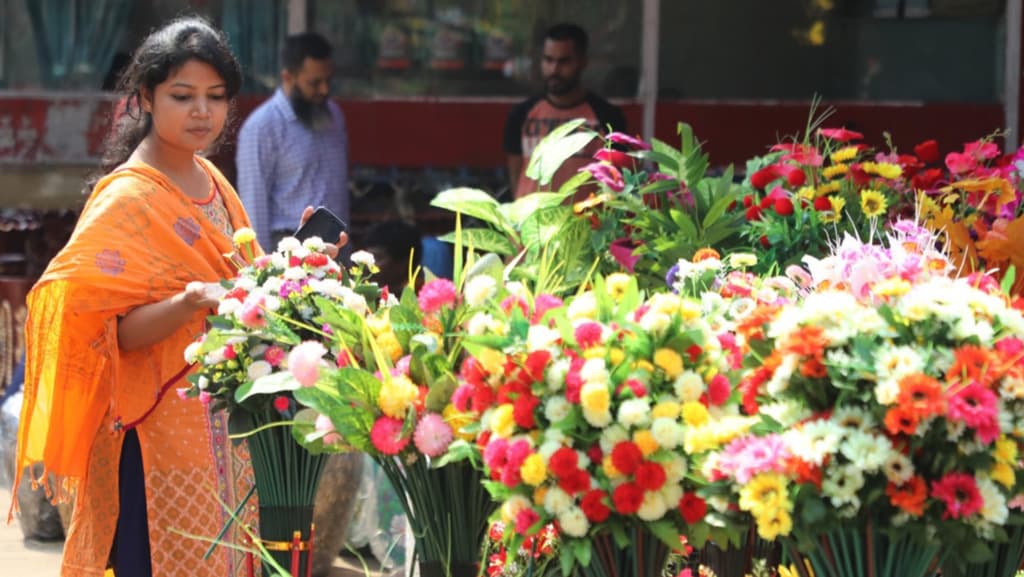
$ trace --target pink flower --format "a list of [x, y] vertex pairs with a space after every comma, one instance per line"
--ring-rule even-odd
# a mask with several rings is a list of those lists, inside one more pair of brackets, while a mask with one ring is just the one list
[[342, 440], [341, 434], [337, 433], [332, 421], [329, 417], [323, 414], [319, 414], [316, 419], [314, 427], [316, 432], [323, 434], [322, 441], [323, 439], [324, 444], [331, 445], [341, 444]]
[[948, 415], [951, 420], [964, 422], [968, 426], [975, 429], [979, 440], [985, 443], [992, 443], [999, 437], [1000, 431], [998, 416], [998, 399], [994, 392], [975, 382], [968, 385], [961, 387], [950, 396], [948, 403]]
[[975, 159], [971, 156], [963, 153], [952, 152], [946, 155], [945, 163], [950, 172], [957, 174], [961, 174], [969, 172], [977, 166]]
[[344, 368], [350, 366], [355, 365], [355, 361], [351, 352], [347, 349], [342, 349], [337, 356], [336, 360], [336, 364], [338, 368]]
[[538, 323], [548, 311], [563, 306], [563, 300], [550, 294], [541, 294], [536, 297], [534, 303], [534, 313], [531, 322]]
[[762, 472], [775, 471], [781, 472], [785, 462], [789, 457], [789, 452], [781, 436], [777, 434], [771, 434], [763, 437], [748, 436], [739, 438], [729, 443], [723, 452], [718, 464], [721, 472], [736, 479], [739, 484], [748, 484], [753, 477]]
[[621, 132], [611, 132], [606, 137], [607, 140], [613, 143], [622, 145], [635, 150], [650, 150], [650, 146], [645, 142], [637, 137], [631, 136]]
[[580, 169], [579, 172], [589, 172], [596, 180], [615, 192], [621, 192], [625, 187], [625, 183], [620, 171], [612, 165], [604, 162], [594, 162]]
[[247, 298], [238, 312], [238, 319], [246, 328], [261, 328], [266, 326], [266, 321], [264, 317], [264, 296], [258, 296]]
[[285, 358], [285, 353], [283, 349], [275, 345], [268, 348], [264, 353], [264, 360], [272, 366], [278, 367]]
[[523, 298], [515, 295], [508, 295], [500, 304], [500, 308], [507, 314], [511, 314], [512, 308], [517, 305], [524, 316], [528, 316], [528, 305]]
[[425, 413], [416, 427], [413, 439], [416, 447], [420, 452], [429, 457], [437, 457], [444, 453], [453, 440], [453, 432], [451, 427], [438, 413]]
[[585, 350], [600, 344], [602, 336], [602, 326], [595, 322], [590, 321], [582, 323], [575, 328], [574, 332], [574, 336], [580, 348]]
[[498, 471], [505, 466], [507, 462], [508, 442], [502, 438], [491, 439], [484, 450], [483, 458], [485, 465], [492, 471]]
[[176, 391], [178, 397], [182, 400], [186, 400], [188, 392], [190, 389], [186, 387], [184, 388], [177, 388]]
[[410, 371], [411, 355], [405, 355], [396, 363], [395, 368], [398, 374], [408, 376]]
[[253, 266], [258, 269], [263, 269], [268, 267], [271, 261], [271, 257], [268, 255], [264, 255], [256, 258], [253, 262]]
[[525, 507], [517, 513], [515, 520], [515, 531], [519, 534], [525, 536], [529, 534], [529, 529], [540, 520], [539, 514], [530, 507]]
[[390, 417], [382, 416], [377, 419], [372, 428], [371, 433], [371, 441], [375, 448], [383, 454], [388, 455], [395, 455], [402, 451], [408, 444], [411, 439], [407, 436], [403, 436], [403, 421]]
[[445, 306], [449, 306], [455, 303], [457, 298], [457, 293], [455, 285], [449, 279], [438, 278], [428, 281], [421, 289], [418, 296], [418, 302], [421, 309], [427, 314], [436, 312]]
[[710, 404], [714, 406], [719, 406], [725, 403], [728, 399], [731, 392], [731, 388], [728, 378], [721, 374], [716, 374], [708, 384], [708, 399]]
[[317, 341], [305, 341], [293, 348], [288, 356], [288, 369], [298, 382], [305, 387], [310, 387], [316, 384], [319, 377], [319, 369], [322, 358], [328, 351]]
[[854, 140], [863, 140], [863, 134], [843, 128], [820, 128], [818, 133], [822, 136], [840, 142], [848, 142]]
[[208, 406], [212, 401], [212, 396], [209, 392], [205, 391], [200, 391], [198, 398], [201, 403], [205, 406]]
[[932, 496], [943, 501], [947, 508], [943, 515], [944, 519], [952, 518], [957, 519], [978, 513], [984, 505], [984, 501], [979, 491], [974, 477], [965, 473], [950, 473], [938, 481], [932, 481]]
[[469, 411], [470, 407], [470, 403], [473, 395], [473, 386], [467, 383], [462, 383], [454, 392], [451, 401], [453, 405], [458, 411], [465, 412]]
[[507, 454], [507, 466], [518, 470], [529, 456], [531, 453], [531, 448], [529, 443], [525, 439], [520, 439], [510, 444]]

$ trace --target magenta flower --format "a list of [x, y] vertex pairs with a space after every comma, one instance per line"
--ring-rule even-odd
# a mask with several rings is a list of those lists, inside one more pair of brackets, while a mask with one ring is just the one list
[[212, 401], [212, 396], [209, 392], [205, 391], [200, 391], [198, 398], [201, 403], [205, 406], [208, 406]]
[[416, 427], [413, 439], [416, 447], [420, 452], [429, 457], [438, 457], [446, 451], [454, 438], [454, 434], [451, 427], [442, 416], [436, 413], [425, 413]]
[[961, 387], [950, 395], [948, 403], [948, 415], [951, 420], [964, 422], [967, 426], [975, 429], [978, 439], [985, 443], [991, 443], [998, 439], [1000, 432], [998, 412], [998, 399], [995, 393], [975, 381], [965, 386]]
[[629, 272], [632, 273], [640, 257], [634, 254], [634, 250], [639, 246], [635, 241], [627, 238], [622, 238], [612, 242], [608, 249], [613, 258]]
[[186, 400], [187, 398], [187, 393], [188, 393], [190, 389], [186, 387], [184, 388], [177, 388], [176, 391], [178, 397], [182, 400]]
[[621, 192], [625, 187], [625, 182], [620, 171], [612, 165], [604, 162], [594, 162], [580, 169], [580, 172], [588, 172], [597, 180], [615, 192]]
[[451, 402], [456, 409], [463, 412], [467, 412], [470, 408], [470, 405], [473, 394], [473, 386], [467, 383], [463, 383], [453, 393]]
[[408, 444], [411, 439], [407, 436], [403, 436], [403, 421], [392, 417], [382, 416], [376, 420], [371, 431], [371, 441], [375, 448], [383, 454], [388, 455], [395, 455], [402, 451]]
[[548, 311], [563, 306], [563, 300], [550, 294], [541, 294], [536, 297], [534, 301], [534, 313], [532, 319], [532, 323], [538, 323]]
[[606, 137], [607, 140], [613, 143], [625, 146], [635, 150], [650, 150], [650, 145], [638, 138], [621, 132], [611, 132]]
[[441, 278], [435, 278], [425, 284], [421, 289], [418, 296], [418, 302], [421, 309], [428, 314], [436, 312], [442, 308], [454, 304], [457, 299], [457, 291], [455, 286], [450, 280]]
[[975, 514], [981, 511], [984, 505], [984, 501], [981, 495], [974, 477], [965, 473], [950, 473], [938, 481], [932, 481], [932, 496], [944, 502], [947, 509], [943, 515], [944, 519], [952, 518], [957, 519]]
[[298, 382], [305, 387], [314, 386], [319, 377], [320, 362], [327, 351], [318, 341], [305, 341], [294, 347], [288, 356], [288, 369]]
[[264, 353], [264, 360], [272, 366], [278, 367], [285, 358], [285, 351], [276, 345], [272, 345]]
[[509, 444], [504, 438], [492, 438], [484, 450], [483, 459], [486, 467], [493, 471], [498, 471], [502, 469], [507, 462]]
[[238, 312], [238, 319], [246, 328], [261, 328], [266, 326], [266, 321], [264, 317], [264, 308], [265, 304], [263, 295], [251, 296], [245, 300]]
[[525, 536], [529, 535], [529, 529], [540, 520], [539, 514], [530, 507], [525, 507], [516, 514], [515, 523], [515, 531], [519, 534]]

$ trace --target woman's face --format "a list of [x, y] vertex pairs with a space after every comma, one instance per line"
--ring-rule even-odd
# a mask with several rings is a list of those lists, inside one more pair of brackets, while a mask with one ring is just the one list
[[173, 73], [162, 83], [157, 85], [151, 98], [144, 102], [144, 107], [151, 113], [153, 123], [152, 134], [166, 145], [193, 153], [210, 147], [219, 136], [225, 124], [229, 106], [225, 82], [212, 66], [197, 60], [189, 60]]

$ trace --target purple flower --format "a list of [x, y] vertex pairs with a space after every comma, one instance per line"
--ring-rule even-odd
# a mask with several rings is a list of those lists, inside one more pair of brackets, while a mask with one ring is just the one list
[[666, 274], [665, 279], [666, 284], [671, 288], [674, 293], [678, 293], [678, 291], [674, 286], [676, 282], [678, 273], [680, 268], [678, 262], [670, 268]]

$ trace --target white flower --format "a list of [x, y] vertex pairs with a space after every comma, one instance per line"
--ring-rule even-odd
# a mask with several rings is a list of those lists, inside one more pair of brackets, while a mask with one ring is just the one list
[[293, 252], [301, 248], [302, 244], [299, 240], [293, 237], [285, 237], [279, 241], [277, 248], [277, 252]]
[[903, 345], [892, 347], [882, 347], [877, 351], [874, 365], [876, 374], [880, 380], [889, 379], [898, 380], [904, 376], [922, 371], [925, 364], [924, 360], [918, 352], [912, 347]]
[[780, 402], [768, 403], [760, 406], [759, 411], [760, 413], [773, 419], [783, 427], [790, 427], [810, 416], [811, 412], [805, 407], [799, 403], [786, 401], [778, 401]]
[[817, 420], [805, 424], [800, 428], [787, 430], [783, 435], [790, 450], [794, 455], [808, 462], [819, 466], [823, 464], [825, 457], [835, 453], [842, 437], [842, 431], [828, 420]]
[[682, 498], [684, 493], [682, 486], [678, 483], [666, 483], [659, 491], [663, 500], [669, 508], [675, 504], [678, 504]]
[[674, 383], [674, 391], [676, 396], [680, 402], [684, 402], [697, 401], [704, 392], [704, 382], [702, 377], [694, 371], [688, 369], [678, 376]]
[[560, 442], [549, 440], [544, 440], [546, 441], [539, 446], [536, 452], [544, 458], [546, 462], [550, 460], [551, 456], [564, 445]]
[[580, 370], [580, 377], [584, 383], [607, 384], [609, 380], [609, 375], [603, 358], [587, 359]]
[[362, 316], [369, 314], [369, 308], [365, 298], [354, 291], [344, 296], [344, 306]]
[[884, 405], [892, 405], [897, 401], [900, 391], [899, 382], [895, 379], [890, 378], [881, 380], [874, 386], [874, 394], [878, 403]]
[[587, 533], [589, 529], [589, 522], [582, 511], [579, 507], [574, 506], [566, 511], [558, 515], [559, 526], [565, 534], [571, 537], [584, 537]]
[[375, 259], [372, 253], [364, 250], [352, 252], [350, 259], [353, 264], [369, 267], [375, 266]]
[[822, 493], [830, 498], [832, 505], [837, 508], [847, 505], [851, 505], [855, 508], [859, 508], [860, 500], [856, 493], [864, 486], [865, 481], [861, 469], [852, 463], [837, 468], [829, 470], [822, 483]]
[[566, 377], [570, 369], [571, 363], [568, 359], [563, 358], [553, 362], [549, 366], [546, 371], [545, 378], [549, 391], [554, 392], [562, 389], [565, 384]]
[[228, 316], [232, 315], [241, 308], [242, 302], [234, 298], [220, 300], [217, 310], [217, 315], [224, 316]]
[[263, 290], [269, 294], [279, 294], [280, 289], [284, 282], [279, 276], [273, 276], [268, 278], [264, 281], [262, 286]]
[[495, 320], [493, 316], [485, 312], [478, 312], [471, 317], [466, 323], [466, 333], [472, 336], [478, 336], [486, 334], [494, 322]]
[[568, 417], [572, 409], [572, 405], [562, 396], [553, 396], [545, 402], [544, 412], [545, 410], [545, 416], [550, 423], [554, 424], [559, 422]]
[[308, 276], [306, 271], [300, 266], [294, 266], [286, 269], [282, 275], [284, 279], [298, 281], [304, 279]]
[[249, 380], [254, 381], [259, 378], [270, 374], [273, 370], [272, 366], [267, 362], [263, 360], [259, 360], [252, 363], [247, 370], [247, 376]]
[[275, 296], [271, 295], [266, 295], [264, 302], [264, 308], [269, 311], [275, 311], [279, 310], [282, 304], [281, 299]]
[[[527, 348], [529, 352], [552, 348], [561, 337], [560, 331], [543, 325], [531, 325], [528, 330], [527, 341]], [[478, 278], [491, 278], [489, 277], [475, 277]]]
[[509, 294], [515, 296], [522, 298], [525, 300], [529, 300], [529, 292], [524, 285], [520, 282], [517, 281], [507, 282], [506, 287], [505, 287]]
[[840, 452], [860, 470], [866, 472], [875, 472], [889, 460], [890, 455], [893, 451], [891, 444], [886, 438], [861, 431], [856, 429], [848, 430], [847, 438], [839, 445]]
[[666, 449], [673, 449], [679, 446], [683, 443], [685, 436], [685, 430], [676, 420], [663, 417], [654, 419], [651, 429], [651, 433], [658, 445]]
[[671, 323], [671, 317], [667, 314], [651, 310], [644, 314], [639, 323], [643, 330], [654, 335], [659, 335], [665, 331]]
[[634, 398], [625, 400], [620, 404], [617, 417], [620, 424], [627, 428], [641, 427], [646, 426], [650, 419], [650, 406], [647, 400], [642, 398]]
[[209, 387], [209, 382], [208, 378], [204, 376], [200, 376], [197, 380], [197, 387], [201, 390], [205, 390]]
[[662, 518], [669, 509], [661, 493], [657, 491], [645, 491], [643, 501], [640, 508], [637, 512], [637, 516], [644, 521], [655, 521]]
[[902, 485], [908, 481], [913, 477], [915, 470], [912, 461], [905, 455], [896, 451], [891, 451], [889, 456], [883, 466], [883, 470], [888, 481], [898, 486]]
[[474, 307], [481, 306], [495, 295], [497, 282], [493, 277], [486, 275], [479, 275], [470, 279], [466, 284], [464, 290], [464, 294], [467, 304]]
[[660, 463], [665, 471], [667, 484], [677, 484], [687, 475], [688, 469], [688, 464], [686, 460], [683, 456], [673, 452], [668, 459]]
[[[323, 252], [325, 245], [325, 240], [317, 236], [313, 236], [307, 238], [302, 241], [302, 247], [308, 251], [313, 252]], [[334, 241], [338, 239], [330, 239]]]
[[586, 292], [574, 298], [567, 308], [567, 315], [569, 319], [573, 321], [589, 319], [593, 319], [597, 311], [597, 304], [595, 295], [591, 292]]
[[549, 488], [544, 497], [544, 507], [550, 514], [557, 515], [568, 510], [573, 504], [573, 499], [563, 490], [557, 486]]
[[256, 288], [257, 284], [254, 278], [245, 276], [241, 276], [236, 279], [234, 287], [239, 288], [249, 292]]
[[1004, 525], [1008, 517], [1008, 510], [1006, 498], [1000, 489], [995, 483], [988, 479], [977, 479], [978, 488], [983, 500], [983, 504], [980, 514], [984, 520], [997, 525]]
[[857, 429], [867, 432], [872, 430], [875, 426], [875, 419], [867, 410], [860, 407], [852, 406], [843, 406], [836, 409], [832, 416], [831, 420], [835, 423], [843, 427], [850, 429]]
[[208, 365], [216, 365], [226, 360], [223, 353], [223, 347], [219, 347], [207, 353], [204, 357], [203, 364]]
[[618, 443], [629, 440], [629, 432], [619, 424], [614, 424], [603, 430], [599, 440], [600, 446], [604, 454], [609, 454]]
[[613, 419], [610, 411], [591, 411], [585, 408], [584, 407], [583, 412], [584, 419], [591, 425], [602, 429], [612, 423]]
[[187, 346], [184, 352], [184, 358], [186, 363], [193, 364], [197, 362], [198, 358], [199, 350], [203, 343], [197, 341], [192, 343]]

